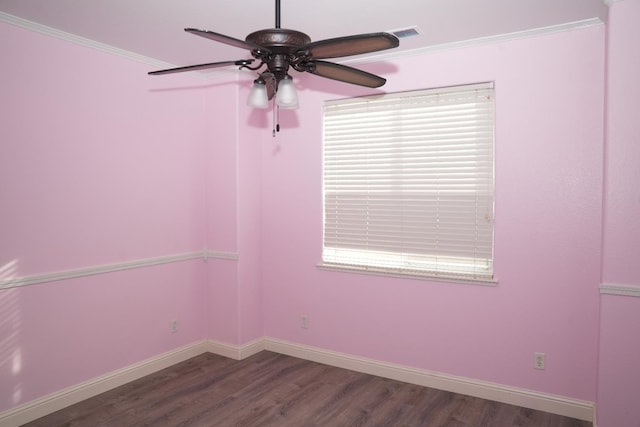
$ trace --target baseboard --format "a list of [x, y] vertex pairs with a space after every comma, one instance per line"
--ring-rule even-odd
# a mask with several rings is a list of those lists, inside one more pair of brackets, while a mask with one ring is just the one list
[[589, 421], [594, 421], [594, 403], [544, 393], [476, 380], [439, 373], [367, 359], [270, 338], [265, 338], [264, 346], [266, 350], [342, 368], [414, 384], [481, 398]]
[[346, 369], [446, 391], [453, 392], [556, 414], [593, 422], [595, 418], [595, 407], [593, 403], [570, 398], [466, 378], [368, 359], [271, 338], [266, 337], [257, 339], [242, 345], [235, 345], [212, 340], [203, 340], [113, 372], [52, 394], [0, 414], [0, 425], [4, 427], [17, 427], [89, 398], [196, 356], [208, 352], [237, 360], [241, 360], [265, 350]]
[[79, 402], [176, 364], [208, 351], [208, 340], [203, 340], [168, 352], [79, 384], [59, 391], [44, 397], [4, 412], [0, 413], [0, 425], [6, 427], [17, 427]]
[[207, 340], [207, 351], [216, 354], [236, 360], [241, 360], [265, 350], [265, 338], [260, 338], [241, 345], [234, 345], [212, 340]]

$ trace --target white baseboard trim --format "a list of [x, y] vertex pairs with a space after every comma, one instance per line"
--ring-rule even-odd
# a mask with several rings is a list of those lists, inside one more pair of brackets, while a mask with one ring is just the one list
[[265, 349], [271, 351], [316, 362], [382, 377], [414, 384], [519, 406], [593, 422], [594, 416], [594, 403], [544, 393], [455, 376], [372, 360], [270, 338], [265, 338]]
[[229, 344], [213, 340], [207, 340], [207, 351], [222, 356], [237, 360], [242, 360], [260, 352], [265, 350], [265, 338], [260, 338], [241, 345], [237, 345]]
[[461, 377], [434, 372], [350, 355], [276, 339], [263, 337], [238, 346], [213, 340], [203, 340], [160, 355], [44, 397], [0, 414], [0, 425], [6, 427], [17, 427], [71, 405], [191, 358], [207, 352], [216, 354], [236, 360], [241, 360], [265, 350], [287, 355], [328, 365], [400, 381], [538, 410], [593, 422], [595, 418], [595, 405], [591, 402]]
[[168, 352], [79, 384], [62, 390], [7, 411], [0, 413], [0, 425], [6, 427], [17, 427], [107, 391], [184, 361], [208, 351], [208, 340], [203, 340]]

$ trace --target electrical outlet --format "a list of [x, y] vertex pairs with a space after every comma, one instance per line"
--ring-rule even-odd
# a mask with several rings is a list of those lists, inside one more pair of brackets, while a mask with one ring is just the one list
[[172, 333], [176, 333], [178, 330], [178, 324], [177, 320], [172, 320], [170, 323], [170, 329]]
[[534, 353], [534, 369], [543, 370], [545, 369], [545, 362], [546, 362], [545, 358], [546, 358], [544, 353]]
[[309, 327], [309, 319], [307, 315], [302, 315], [300, 319], [301, 323], [301, 328], [306, 329], [310, 328]]

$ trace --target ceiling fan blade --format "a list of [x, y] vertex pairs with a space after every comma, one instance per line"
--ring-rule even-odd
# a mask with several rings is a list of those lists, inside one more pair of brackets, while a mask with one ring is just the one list
[[370, 73], [354, 68], [330, 62], [322, 61], [310, 61], [306, 66], [308, 72], [323, 77], [348, 83], [372, 88], [376, 88], [385, 84], [386, 79]]
[[299, 48], [298, 53], [307, 55], [314, 59], [323, 59], [341, 57], [368, 53], [398, 47], [399, 45], [399, 39], [393, 35], [388, 33], [370, 33], [329, 39], [312, 42]]
[[249, 50], [258, 50], [265, 53], [269, 53], [272, 52], [268, 49], [256, 44], [221, 34], [210, 31], [202, 30], [191, 28], [185, 28], [186, 32], [210, 39], [218, 42], [237, 47]]
[[174, 68], [155, 71], [149, 72], [148, 75], [159, 75], [191, 71], [221, 67], [233, 65], [238, 66], [249, 65], [255, 60], [251, 59], [247, 59], [245, 60], [229, 61], [201, 64]]

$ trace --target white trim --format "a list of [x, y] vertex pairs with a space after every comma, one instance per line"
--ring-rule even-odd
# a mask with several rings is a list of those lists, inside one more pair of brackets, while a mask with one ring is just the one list
[[[401, 57], [419, 55], [436, 51], [468, 47], [508, 41], [524, 38], [539, 36], [605, 24], [600, 18], [591, 18], [583, 20], [527, 30], [448, 43], [405, 51], [391, 51], [376, 55], [358, 56], [351, 59], [336, 61], [345, 64], [375, 62]], [[177, 65], [171, 64], [102, 43], [30, 21], [4, 12], [0, 12], [0, 20], [17, 26], [81, 45], [150, 65], [155, 69], [160, 69], [176, 67]], [[209, 79], [223, 75], [242, 72], [234, 69], [189, 73], [193, 76], [203, 79]], [[620, 0], [602, 0], [607, 5]]]
[[382, 61], [402, 57], [421, 55], [439, 51], [471, 47], [475, 46], [492, 44], [533, 37], [538, 37], [552, 34], [595, 26], [604, 25], [604, 22], [599, 18], [590, 18], [588, 19], [526, 30], [459, 41], [446, 43], [405, 51], [397, 51], [389, 50], [384, 53], [375, 55], [369, 55], [365, 57], [355, 57], [338, 62], [342, 63], [365, 63]]
[[263, 337], [238, 346], [213, 340], [203, 340], [171, 351], [41, 398], [0, 414], [0, 425], [8, 427], [16, 427], [117, 387], [207, 352], [237, 360], [245, 359], [264, 350], [270, 351], [320, 363], [418, 385], [462, 394], [594, 422], [595, 405], [590, 402], [524, 389], [435, 372], [369, 359], [267, 337]]
[[373, 360], [270, 338], [265, 338], [265, 349], [271, 351], [320, 363], [400, 381], [500, 402], [552, 413], [593, 422], [594, 404], [590, 402], [519, 388], [424, 370]]
[[177, 262], [179, 262], [201, 258], [205, 261], [209, 258], [228, 260], [237, 260], [239, 255], [235, 253], [217, 252], [213, 252], [206, 249], [202, 251], [150, 258], [118, 263], [74, 269], [57, 272], [13, 278], [5, 279], [0, 280], [0, 290], [10, 288], [50, 282], [108, 273]]
[[265, 350], [265, 338], [260, 338], [241, 345], [235, 345], [213, 340], [208, 340], [207, 345], [207, 350], [212, 353], [216, 354], [236, 360], [242, 360], [254, 355], [264, 350]]
[[640, 297], [640, 286], [636, 285], [630, 285], [610, 284], [605, 283], [600, 285], [600, 294], [614, 295], [623, 296], [636, 297]]
[[174, 67], [174, 65], [145, 56], [141, 55], [106, 44], [57, 29], [40, 24], [4, 12], [0, 12], [0, 21], [56, 38], [76, 44], [123, 57], [150, 65], [156, 68], [167, 68]]
[[[172, 64], [103, 43], [67, 32], [31, 21], [0, 11], [0, 21], [56, 38], [79, 45], [122, 57], [131, 60], [146, 64], [155, 69], [164, 69], [177, 67], [178, 65]], [[213, 71], [209, 70], [190, 73], [192, 77], [196, 77], [205, 80], [225, 74], [235, 73], [236, 69], [228, 69], [226, 70], [217, 70]]]
[[224, 252], [222, 252], [206, 250], [204, 252], [204, 256], [205, 260], [209, 258], [219, 259], [226, 260], [238, 260], [240, 256], [236, 253]]
[[96, 378], [62, 390], [7, 411], [0, 413], [0, 425], [7, 427], [17, 427], [82, 401], [148, 375], [207, 352], [207, 341], [203, 340], [165, 353]]
[[202, 258], [204, 258], [205, 251], [194, 252], [167, 256], [143, 259], [126, 262], [74, 269], [57, 272], [6, 279], [0, 281], [0, 289], [16, 287], [70, 279], [119, 271], [138, 268]]
[[498, 285], [497, 279], [474, 279], [470, 277], [441, 274], [440, 275], [427, 272], [412, 271], [406, 270], [405, 271], [363, 266], [347, 265], [341, 264], [320, 262], [316, 265], [319, 270], [340, 272], [345, 273], [362, 274], [420, 280], [426, 281], [464, 284], [494, 287]]
[[622, 0], [602, 0], [603, 2], [606, 6], [610, 6], [614, 3]]

